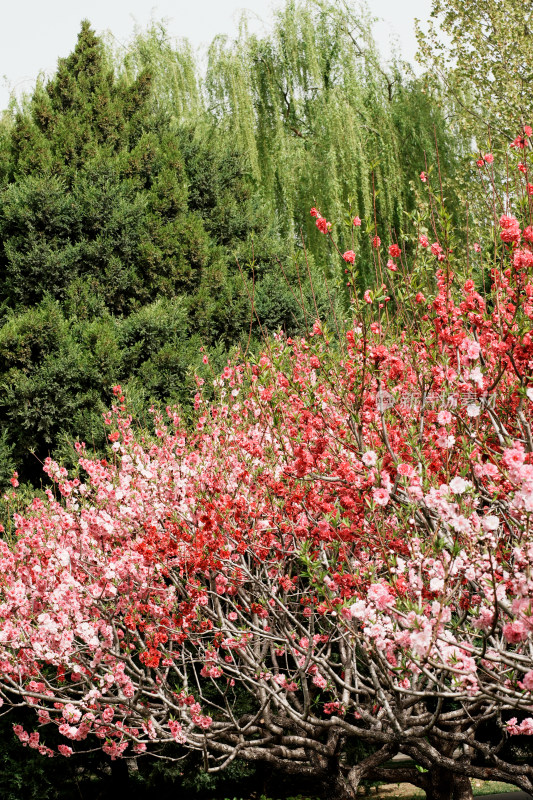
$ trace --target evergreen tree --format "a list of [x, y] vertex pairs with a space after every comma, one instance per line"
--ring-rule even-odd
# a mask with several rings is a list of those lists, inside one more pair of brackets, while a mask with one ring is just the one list
[[[105, 443], [101, 414], [110, 401], [111, 386], [119, 381], [129, 384], [140, 410], [155, 402], [188, 404], [195, 388], [189, 373], [201, 364], [201, 345], [212, 348], [215, 365], [223, 363], [230, 347], [262, 335], [251, 308], [254, 296], [263, 327], [272, 331], [283, 325], [288, 331], [303, 324], [302, 313], [288, 287], [278, 289], [275, 303], [268, 303], [273, 271], [283, 253], [281, 236], [265, 214], [245, 157], [226, 133], [218, 133], [211, 118], [176, 120], [155, 90], [152, 64], [145, 64], [134, 74], [116, 70], [103, 43], [84, 21], [74, 53], [59, 62], [57, 73], [45, 86], [39, 85], [29, 103], [3, 124], [0, 153], [0, 311], [0, 321], [0, 423], [6, 432], [0, 441], [7, 464], [17, 466], [22, 476], [40, 482], [40, 461], [51, 453], [66, 455], [74, 431], [97, 449]], [[1, 474], [4, 486], [8, 475], [7, 465]]]
[[105, 308], [116, 313], [125, 313], [159, 295], [173, 296], [182, 291], [192, 291], [200, 284], [203, 271], [216, 269], [220, 255], [206, 231], [198, 214], [187, 210], [187, 179], [177, 137], [163, 116], [154, 112], [150, 74], [144, 71], [132, 84], [116, 78], [102, 43], [84, 21], [74, 53], [59, 62], [58, 72], [46, 86], [38, 86], [28, 109], [19, 113], [14, 122], [9, 150], [4, 154], [4, 183], [0, 216], [0, 233], [3, 243], [0, 299], [10, 307], [27, 306], [39, 301], [47, 294], [69, 304], [73, 312], [89, 292], [98, 309]]

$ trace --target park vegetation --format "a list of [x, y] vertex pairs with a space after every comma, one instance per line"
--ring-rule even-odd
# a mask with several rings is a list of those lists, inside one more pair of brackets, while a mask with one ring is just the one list
[[[125, 53], [114, 50], [83, 22], [75, 49], [31, 95], [5, 113], [0, 126], [0, 386], [0, 478], [3, 490], [0, 551], [0, 695], [8, 756], [3, 774], [6, 796], [94, 797], [130, 782], [130, 792], [216, 797], [263, 791], [353, 800], [364, 783], [404, 780], [423, 789], [430, 800], [470, 800], [472, 779], [498, 779], [533, 792], [532, 530], [533, 496], [533, 187], [527, 170], [532, 138], [524, 72], [530, 41], [528, 14], [517, 1], [506, 18], [500, 0], [468, 4], [435, 1], [433, 14], [452, 41], [444, 55], [433, 27], [418, 36], [426, 73], [417, 78], [400, 59], [384, 62], [371, 39], [371, 20], [349, 4], [288, 1], [265, 36], [250, 35], [244, 20], [237, 39], [215, 38], [203, 73], [187, 43], [171, 43], [161, 25], [139, 33]], [[392, 770], [390, 760], [401, 751], [411, 764]], [[507, 67], [508, 109], [498, 93]], [[19, 742], [35, 765], [29, 781]], [[493, 76], [484, 95], [482, 74]]]

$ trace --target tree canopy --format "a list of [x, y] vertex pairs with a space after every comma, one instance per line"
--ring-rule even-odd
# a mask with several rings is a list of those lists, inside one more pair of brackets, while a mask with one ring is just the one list
[[427, 70], [426, 77], [430, 82], [436, 78], [445, 87], [459, 127], [470, 136], [478, 135], [480, 147], [485, 146], [488, 131], [498, 138], [506, 141], [516, 136], [516, 131], [529, 122], [532, 109], [530, 86], [532, 77], [531, 66], [533, 58], [533, 10], [530, 4], [521, 0], [510, 2], [497, 0], [433, 0], [430, 19], [426, 30], [418, 24], [419, 58]]

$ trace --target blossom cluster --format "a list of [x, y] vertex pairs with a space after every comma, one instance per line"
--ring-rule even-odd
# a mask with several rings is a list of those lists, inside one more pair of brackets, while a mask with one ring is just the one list
[[[419, 292], [409, 312], [417, 324], [393, 337], [365, 303], [338, 341], [319, 319], [306, 338], [276, 337], [254, 361], [229, 363], [215, 382], [216, 399], [209, 403], [199, 391], [195, 399], [197, 426], [187, 427], [175, 409], [154, 416], [155, 437], [137, 433], [120, 386], [115, 387], [115, 405], [107, 417], [111, 459], [90, 459], [79, 444], [80, 478], [48, 459], [44, 470], [57, 487], [16, 518], [16, 542], [0, 542], [0, 687], [6, 700], [15, 693], [34, 708], [39, 726], [54, 725], [67, 741], [58, 752], [69, 756], [74, 745], [92, 736], [112, 758], [148, 751], [154, 742], [171, 742], [207, 753], [210, 758], [256, 757], [270, 736], [287, 730], [285, 748], [300, 747], [292, 730], [300, 725], [308, 748], [334, 725], [339, 734], [382, 744], [400, 740], [414, 752], [425, 753], [428, 724], [436, 742], [450, 737], [476, 752], [476, 721], [495, 719], [511, 709], [506, 735], [533, 733], [533, 438], [532, 229], [507, 212], [500, 219], [502, 266], [493, 267], [491, 289], [482, 295], [471, 279], [460, 281], [442, 263], [443, 249], [435, 245], [435, 291], [426, 297]], [[231, 705], [241, 690], [251, 698], [256, 714], [238, 716]], [[15, 731], [23, 743], [49, 753], [38, 732]], [[389, 259], [400, 259], [401, 247], [390, 244]], [[395, 400], [390, 406], [376, 400], [385, 392]], [[460, 404], [469, 396], [466, 415]]]

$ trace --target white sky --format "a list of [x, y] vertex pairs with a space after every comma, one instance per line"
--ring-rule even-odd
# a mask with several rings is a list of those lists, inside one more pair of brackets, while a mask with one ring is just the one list
[[[186, 36], [195, 47], [207, 44], [217, 33], [235, 34], [240, 10], [245, 9], [252, 13], [254, 30], [260, 30], [264, 25], [268, 26], [272, 8], [283, 4], [275, 0], [89, 0], [0, 0], [0, 110], [7, 106], [10, 90], [14, 90], [17, 95], [23, 91], [30, 91], [39, 72], [44, 71], [48, 76], [54, 72], [58, 58], [66, 56], [73, 50], [82, 18], [87, 17], [98, 34], [109, 30], [121, 43], [127, 43], [133, 33], [135, 25], [145, 28], [151, 19], [165, 19], [171, 36]], [[375, 34], [382, 54], [386, 57], [392, 37], [396, 39], [404, 58], [412, 62], [416, 48], [414, 32], [414, 18], [427, 20], [432, 0], [367, 0], [373, 15], [384, 20], [376, 27]]]

